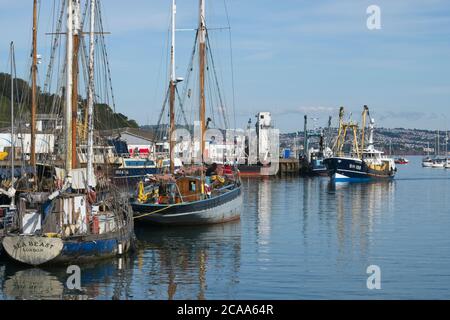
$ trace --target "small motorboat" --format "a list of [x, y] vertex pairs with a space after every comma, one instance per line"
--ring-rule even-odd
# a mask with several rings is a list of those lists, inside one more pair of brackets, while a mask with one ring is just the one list
[[403, 157], [400, 157], [395, 159], [395, 163], [398, 164], [405, 165], [409, 163], [409, 160]]

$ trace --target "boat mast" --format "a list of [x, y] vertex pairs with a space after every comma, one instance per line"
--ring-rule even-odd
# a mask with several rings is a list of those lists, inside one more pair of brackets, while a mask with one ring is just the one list
[[66, 85], [65, 92], [66, 96], [65, 111], [65, 143], [66, 147], [65, 158], [65, 168], [67, 177], [71, 176], [72, 164], [72, 151], [73, 153], [72, 144], [72, 108], [73, 78], [72, 73], [73, 63], [72, 65], [73, 53], [73, 0], [69, 0], [67, 3], [67, 13], [66, 56]]
[[199, 0], [199, 26], [198, 30], [199, 48], [199, 86], [200, 92], [199, 96], [200, 110], [199, 114], [200, 116], [200, 135], [200, 147], [202, 163], [203, 163], [205, 144], [204, 136], [206, 131], [205, 118], [206, 105], [205, 96], [205, 71], [206, 49], [206, 35], [205, 12], [205, 0]]
[[365, 133], [366, 121], [367, 115], [369, 111], [369, 110], [367, 106], [368, 105], [364, 105], [363, 109], [362, 118], [362, 125], [361, 142], [361, 148], [362, 152], [364, 151], [365, 143]]
[[87, 190], [91, 189], [94, 185], [93, 176], [93, 137], [94, 125], [93, 120], [94, 98], [94, 64], [95, 34], [95, 8], [96, 0], [90, 0], [90, 23], [89, 46], [89, 69], [88, 102], [87, 101], [88, 111], [87, 115], [88, 119], [88, 123], [87, 158]]
[[304, 154], [309, 162], [309, 140], [307, 128], [307, 116], [305, 113], [304, 118], [304, 146], [303, 144], [304, 150]]
[[71, 154], [72, 158], [72, 167], [73, 169], [77, 167], [77, 153], [76, 149], [77, 143], [77, 137], [78, 99], [78, 77], [79, 73], [78, 56], [79, 52], [81, 27], [80, 24], [80, 0], [73, 0], [73, 24], [72, 35], [73, 39], [72, 62], [72, 127], [71, 137], [72, 141], [71, 146], [72, 150]]
[[339, 122], [338, 135], [336, 141], [335, 141], [333, 146], [333, 150], [336, 155], [341, 156], [342, 154], [341, 149], [342, 151], [343, 141], [345, 139], [345, 135], [343, 138], [344, 121], [343, 123], [344, 113], [344, 108], [345, 107], [341, 106], [339, 112]]
[[[15, 152], [14, 126], [14, 71], [14, 66], [15, 62], [14, 53], [14, 44], [15, 43], [11, 42], [10, 46], [11, 66], [10, 64], [11, 80], [11, 186], [13, 186], [15, 174], [14, 162]], [[14, 201], [12, 201], [12, 204], [14, 204]]]
[[173, 141], [173, 135], [175, 128], [175, 86], [176, 82], [175, 69], [175, 27], [176, 9], [176, 5], [175, 0], [172, 0], [172, 24], [171, 31], [172, 35], [171, 52], [171, 64], [170, 87], [170, 119], [169, 138], [170, 148], [169, 146], [170, 160], [170, 173], [174, 174], [174, 153], [175, 141]]
[[446, 150], [445, 157], [447, 160], [448, 156], [448, 132], [446, 129], [446, 135], [445, 139], [446, 145]]
[[436, 157], [439, 157], [440, 153], [440, 133], [438, 129], [437, 132], [437, 150]]
[[30, 158], [30, 164], [32, 168], [34, 176], [34, 185], [36, 182], [36, 176], [35, 172], [36, 164], [36, 158], [35, 154], [36, 150], [36, 121], [37, 99], [37, 0], [33, 0], [33, 19], [32, 52], [32, 63], [31, 72], [32, 76], [31, 99], [31, 122], [30, 126], [31, 132]]

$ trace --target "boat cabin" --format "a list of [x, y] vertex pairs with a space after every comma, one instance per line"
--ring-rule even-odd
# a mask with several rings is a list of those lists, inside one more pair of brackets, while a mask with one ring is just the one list
[[191, 177], [187, 176], [185, 177], [181, 177], [177, 179], [176, 184], [179, 191], [180, 202], [191, 201], [197, 201], [201, 199], [202, 190], [202, 186], [201, 181], [198, 177]]

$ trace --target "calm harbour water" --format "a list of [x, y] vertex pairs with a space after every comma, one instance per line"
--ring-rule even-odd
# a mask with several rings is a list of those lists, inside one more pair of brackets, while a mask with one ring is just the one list
[[[64, 269], [29, 269], [13, 265], [7, 261], [0, 261], [0, 299], [42, 298], [89, 299], [365, 299], [450, 299], [450, 170], [421, 168], [420, 157], [411, 157], [412, 163], [400, 167], [396, 179], [391, 182], [342, 185], [332, 185], [327, 178], [244, 179], [244, 207], [240, 221], [216, 226], [172, 228], [137, 228], [136, 233], [141, 243], [138, 251], [124, 259], [117, 259], [93, 266], [81, 266], [81, 292], [73, 292], [65, 287], [67, 276]], [[369, 265], [378, 265], [381, 269], [381, 290], [368, 290], [366, 284], [368, 275], [365, 271]]]

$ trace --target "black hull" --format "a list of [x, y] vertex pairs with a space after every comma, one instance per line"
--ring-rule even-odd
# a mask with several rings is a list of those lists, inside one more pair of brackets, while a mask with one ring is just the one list
[[332, 178], [333, 181], [340, 182], [361, 182], [375, 180], [388, 180], [393, 179], [395, 175], [395, 171], [384, 170], [384, 171], [373, 170], [366, 165], [365, 161], [358, 159], [346, 158], [334, 157], [325, 159], [324, 162], [327, 168], [328, 175]]
[[133, 210], [135, 219], [135, 223], [150, 223], [168, 225], [196, 225], [221, 223], [239, 219], [242, 202], [242, 192], [241, 187], [237, 187], [232, 190], [217, 196], [208, 199], [186, 203], [169, 205], [149, 204], [142, 204], [136, 201], [131, 203]]

